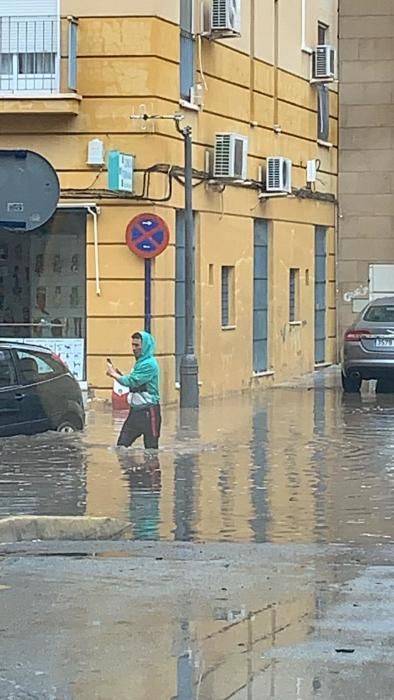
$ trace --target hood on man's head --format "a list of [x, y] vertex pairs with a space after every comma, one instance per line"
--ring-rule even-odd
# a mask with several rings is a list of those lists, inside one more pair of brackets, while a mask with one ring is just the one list
[[155, 349], [155, 340], [153, 336], [149, 333], [145, 331], [139, 331], [142, 339], [142, 348], [141, 359], [143, 359], [154, 355]]

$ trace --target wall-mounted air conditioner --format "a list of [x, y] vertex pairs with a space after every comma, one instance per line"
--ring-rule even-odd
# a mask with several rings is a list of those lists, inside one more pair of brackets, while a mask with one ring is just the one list
[[266, 184], [266, 192], [275, 193], [292, 193], [292, 161], [283, 157], [275, 157], [267, 157]]
[[217, 133], [215, 137], [214, 157], [213, 178], [220, 180], [225, 179], [246, 180], [247, 174], [248, 139], [244, 136], [232, 133]]
[[213, 39], [218, 38], [228, 38], [240, 36], [241, 26], [241, 0], [210, 0], [211, 4], [208, 32], [209, 36]]
[[316, 82], [329, 82], [334, 80], [336, 71], [336, 50], [333, 46], [327, 45], [318, 45], [315, 49], [312, 56], [312, 79]]

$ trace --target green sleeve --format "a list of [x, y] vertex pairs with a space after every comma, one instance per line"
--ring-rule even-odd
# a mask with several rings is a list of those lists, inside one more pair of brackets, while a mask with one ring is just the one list
[[132, 371], [129, 374], [123, 375], [117, 379], [118, 383], [122, 385], [131, 389], [137, 389], [143, 385], [149, 382], [152, 378], [152, 368], [148, 365], [142, 365], [139, 367], [137, 367]]

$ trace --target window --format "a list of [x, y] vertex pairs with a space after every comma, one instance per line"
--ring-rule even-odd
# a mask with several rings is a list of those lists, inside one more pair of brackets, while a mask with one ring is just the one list
[[[175, 286], [175, 357], [176, 381], [180, 382], [180, 366], [182, 357], [185, 352], [185, 334], [186, 330], [185, 305], [185, 214], [183, 209], [176, 212], [175, 256], [176, 275]], [[196, 218], [195, 212], [193, 212], [193, 234], [194, 238], [193, 249], [195, 255], [195, 240]], [[195, 283], [193, 282], [194, 295], [195, 293]], [[193, 269], [193, 277], [195, 277], [195, 273]]]
[[56, 54], [52, 52], [39, 52], [35, 53], [31, 53], [19, 54], [18, 59], [18, 75], [30, 74], [35, 75], [43, 74], [50, 75], [55, 72], [55, 62]]
[[17, 384], [16, 373], [14, 363], [11, 354], [10, 350], [0, 350], [0, 388], [11, 386]]
[[253, 296], [253, 369], [255, 373], [265, 372], [268, 368], [268, 221], [257, 218], [254, 223], [254, 253]]
[[329, 28], [326, 24], [322, 22], [318, 22], [318, 45], [326, 45], [328, 42], [328, 34]]
[[299, 310], [299, 268], [291, 268], [289, 271], [289, 319], [290, 323], [294, 322], [298, 322]]
[[318, 108], [317, 112], [318, 116], [318, 122], [317, 137], [319, 141], [329, 142], [329, 91], [328, 86], [323, 84], [317, 86], [317, 94]]
[[232, 266], [223, 266], [221, 270], [221, 321], [222, 327], [233, 327], [235, 324], [235, 315], [234, 311], [235, 303], [235, 268]]
[[372, 306], [368, 308], [363, 318], [366, 321], [374, 323], [393, 324], [394, 322], [394, 305], [380, 305], [378, 306]]
[[0, 54], [0, 75], [8, 75], [12, 74], [13, 70], [13, 58], [12, 54], [8, 53], [2, 53], [4, 54]]
[[195, 70], [195, 41], [193, 35], [193, 0], [180, 0], [180, 94], [182, 99], [189, 102], [191, 101], [191, 91], [194, 84]]
[[57, 14], [58, 10], [58, 0], [13, 0], [9, 2], [5, 0], [0, 0], [0, 90], [7, 92], [30, 91], [39, 91], [50, 92], [57, 88], [58, 73], [59, 41], [60, 22]]
[[17, 354], [19, 362], [19, 367], [21, 374], [23, 383], [28, 384], [46, 380], [59, 375], [65, 371], [60, 364], [48, 356], [48, 355], [37, 352], [32, 352], [18, 349]]
[[318, 364], [325, 362], [326, 354], [326, 318], [327, 312], [326, 299], [327, 277], [327, 231], [325, 227], [321, 226], [315, 226], [315, 276], [315, 328], [314, 332], [315, 338], [315, 363]]

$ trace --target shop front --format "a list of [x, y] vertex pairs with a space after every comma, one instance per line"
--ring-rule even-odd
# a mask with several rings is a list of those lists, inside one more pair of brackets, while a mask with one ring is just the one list
[[58, 209], [49, 222], [33, 231], [27, 232], [14, 231], [0, 228], [0, 340], [12, 339], [49, 348], [63, 359], [77, 379], [82, 383], [86, 381], [86, 210], [77, 208]]

